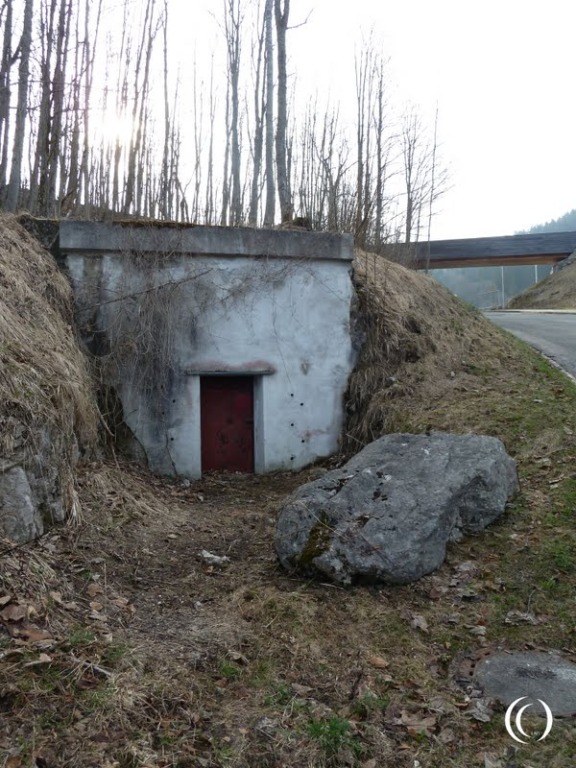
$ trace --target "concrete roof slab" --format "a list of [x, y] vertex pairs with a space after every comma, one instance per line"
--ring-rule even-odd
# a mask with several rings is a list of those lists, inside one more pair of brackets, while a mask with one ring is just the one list
[[73, 253], [131, 252], [242, 257], [285, 258], [347, 261], [353, 260], [353, 240], [352, 235], [292, 230], [278, 230], [243, 227], [219, 227], [140, 222], [136, 225], [129, 222], [115, 223], [66, 220], [60, 221], [59, 247], [62, 254]]

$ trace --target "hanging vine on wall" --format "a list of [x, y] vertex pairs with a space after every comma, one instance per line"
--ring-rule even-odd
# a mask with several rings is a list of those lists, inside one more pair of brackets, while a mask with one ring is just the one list
[[189, 339], [195, 337], [198, 315], [190, 308], [183, 318], [185, 281], [197, 280], [197, 275], [187, 276], [184, 281], [177, 273], [177, 267], [169, 268], [169, 254], [128, 252], [117, 257], [121, 262], [120, 280], [115, 288], [119, 295], [119, 299], [101, 308], [99, 324], [106, 332], [108, 353], [100, 362], [102, 380], [104, 384], [121, 382], [148, 399], [150, 407], [160, 416], [172, 389], [177, 366], [176, 346], [180, 335], [186, 333]]
[[126, 234], [122, 249], [97, 259], [87, 258], [82, 262], [82, 272], [79, 278], [79, 322], [88, 345], [94, 355], [101, 395], [101, 409], [115, 438], [130, 414], [125, 412], [126, 407], [139, 408], [143, 402], [152, 422], [166, 425], [173, 414], [175, 403], [180, 402], [185, 381], [182, 370], [195, 360], [195, 349], [211, 357], [218, 354], [218, 337], [213, 338], [205, 317], [233, 313], [233, 322], [243, 321], [251, 325], [255, 301], [265, 293], [272, 294], [297, 271], [308, 272], [311, 267], [306, 259], [285, 262], [264, 257], [238, 262], [230, 269], [184, 254], [179, 239], [181, 233], [176, 229], [149, 227], [143, 249], [141, 233], [131, 228]]

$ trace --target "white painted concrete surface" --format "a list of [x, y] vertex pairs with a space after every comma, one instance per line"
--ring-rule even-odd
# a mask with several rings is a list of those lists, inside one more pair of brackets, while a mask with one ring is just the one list
[[[299, 258], [290, 251], [294, 244], [283, 242], [292, 232], [272, 232], [267, 235], [282, 241], [277, 253], [291, 255], [197, 255], [168, 251], [143, 254], [105, 250], [107, 238], [67, 244], [61, 233], [61, 246], [75, 290], [86, 338], [93, 347], [103, 340], [112, 345], [107, 363], [113, 363], [109, 376], [121, 399], [125, 421], [146, 453], [151, 470], [193, 478], [201, 475], [200, 404], [200, 375], [254, 375], [255, 384], [254, 421], [256, 472], [298, 468], [336, 451], [344, 420], [344, 393], [355, 362], [350, 330], [350, 312], [353, 293], [351, 274], [352, 245], [346, 238], [332, 260], [323, 242], [320, 257]], [[308, 255], [319, 235], [312, 233], [306, 243]]]

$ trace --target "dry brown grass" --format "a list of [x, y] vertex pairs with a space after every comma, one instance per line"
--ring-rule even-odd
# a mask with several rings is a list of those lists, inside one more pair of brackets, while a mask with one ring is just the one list
[[554, 273], [517, 296], [509, 302], [508, 308], [524, 309], [528, 308], [541, 309], [576, 309], [576, 262]]
[[71, 491], [72, 483], [71, 466], [76, 440], [85, 448], [94, 442], [96, 430], [96, 412], [92, 386], [85, 358], [81, 352], [72, 325], [72, 291], [66, 279], [50, 255], [18, 223], [14, 216], [3, 214], [0, 218], [0, 455], [7, 460], [23, 447], [27, 453], [38, 451], [39, 433], [46, 432], [58, 448], [59, 455], [54, 458], [64, 487]]
[[[347, 397], [348, 417], [344, 448], [345, 452], [356, 452], [359, 448], [383, 434], [403, 428], [408, 418], [416, 431], [422, 431], [428, 427], [427, 415], [432, 406], [447, 399], [461, 399], [468, 383], [473, 389], [477, 384], [477, 372], [500, 371], [508, 360], [518, 357], [514, 341], [488, 321], [475, 308], [466, 306], [450, 292], [431, 278], [376, 256], [357, 251], [355, 265], [355, 277], [359, 303], [358, 312], [365, 339], [356, 367], [350, 379]], [[472, 425], [463, 423], [450, 425], [456, 432], [472, 429]]]

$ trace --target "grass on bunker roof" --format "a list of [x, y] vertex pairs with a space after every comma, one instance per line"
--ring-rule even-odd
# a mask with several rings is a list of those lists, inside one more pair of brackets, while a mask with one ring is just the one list
[[[378, 420], [398, 431], [434, 429], [499, 435], [519, 463], [522, 491], [501, 520], [480, 535], [451, 546], [445, 564], [435, 573], [409, 586], [340, 588], [308, 581], [280, 570], [272, 548], [275, 515], [282, 498], [316, 471], [258, 477], [210, 476], [189, 484], [157, 478], [130, 465], [111, 462], [84, 465], [77, 479], [84, 513], [81, 525], [54, 531], [36, 544], [4, 552], [0, 560], [0, 751], [6, 766], [143, 766], [302, 766], [416, 767], [521, 766], [565, 768], [576, 764], [576, 734], [571, 720], [558, 720], [546, 741], [517, 746], [504, 731], [503, 708], [487, 706], [466, 676], [473, 660], [488, 649], [559, 649], [570, 659], [576, 651], [574, 600], [576, 581], [576, 387], [539, 356], [468, 309], [446, 298], [441, 323], [432, 317], [435, 287], [423, 278], [391, 267], [387, 279], [413, 280], [417, 288], [398, 293], [400, 310], [384, 301], [378, 310], [399, 323], [384, 372], [394, 383], [360, 389], [370, 376], [383, 375], [375, 346], [360, 363], [357, 401], [364, 410], [350, 413], [349, 432], [355, 441], [377, 429]], [[210, 565], [198, 554], [203, 550], [231, 559], [224, 566]]]

